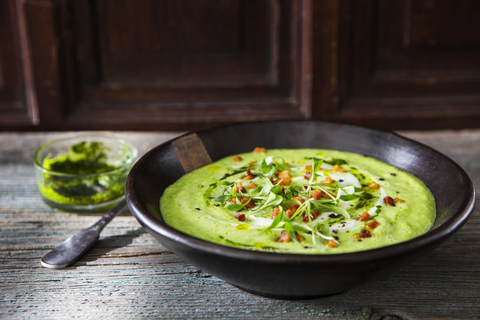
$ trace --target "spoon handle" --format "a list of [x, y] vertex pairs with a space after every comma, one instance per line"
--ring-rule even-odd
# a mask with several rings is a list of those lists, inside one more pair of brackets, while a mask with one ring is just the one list
[[66, 240], [60, 245], [42, 257], [40, 261], [42, 265], [47, 268], [53, 268], [57, 269], [64, 268], [72, 264], [85, 254], [96, 242], [98, 240], [100, 233], [107, 224], [120, 212], [127, 206], [126, 200], [124, 199], [108, 212], [96, 223], [90, 227], [83, 229], [71, 237]]

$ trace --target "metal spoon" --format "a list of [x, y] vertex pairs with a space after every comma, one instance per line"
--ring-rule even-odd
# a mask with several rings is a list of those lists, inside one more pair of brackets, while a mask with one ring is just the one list
[[72, 264], [85, 254], [96, 242], [98, 240], [100, 233], [107, 224], [127, 206], [126, 200], [124, 199], [108, 212], [95, 224], [88, 228], [83, 229], [71, 237], [66, 240], [60, 245], [42, 257], [40, 261], [42, 265], [47, 268], [52, 268], [59, 269], [64, 268]]

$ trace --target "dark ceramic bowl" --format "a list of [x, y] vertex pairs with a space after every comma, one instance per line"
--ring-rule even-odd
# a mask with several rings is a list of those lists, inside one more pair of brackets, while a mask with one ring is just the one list
[[196, 133], [213, 161], [235, 154], [252, 151], [257, 146], [270, 149], [279, 148], [315, 148], [334, 149], [369, 155], [413, 174], [423, 181], [435, 197], [437, 209], [437, 217], [433, 228], [424, 235], [405, 242], [367, 251], [330, 255], [310, 255], [258, 252], [224, 246], [198, 239], [171, 228], [164, 223], [159, 208], [159, 200], [164, 190], [182, 176], [185, 172], [174, 148], [176, 139], [155, 147], [138, 161], [129, 174], [126, 186], [126, 197], [132, 213], [145, 229], [166, 247], [185, 260], [200, 268], [249, 292], [273, 297], [292, 298], [305, 298], [339, 293], [359, 286], [425, 255], [445, 241], [465, 224], [474, 207], [475, 191], [471, 181], [463, 169], [447, 157], [428, 147], [390, 132], [384, 132], [361, 127], [337, 123], [306, 121], [279, 121], [236, 124], [206, 130]]

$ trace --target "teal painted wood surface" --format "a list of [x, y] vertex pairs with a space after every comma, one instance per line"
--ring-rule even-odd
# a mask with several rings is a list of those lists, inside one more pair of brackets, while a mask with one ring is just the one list
[[[36, 184], [31, 158], [35, 149], [47, 141], [76, 133], [0, 133], [0, 319], [67, 319], [72, 318], [107, 319], [172, 318], [291, 319], [434, 319], [475, 319], [480, 317], [480, 215], [478, 205], [468, 223], [447, 242], [430, 254], [393, 274], [355, 290], [328, 297], [309, 300], [276, 300], [249, 294], [185, 262], [158, 243], [155, 239], [145, 232], [127, 210], [113, 220], [104, 230], [99, 241], [90, 252], [71, 267], [61, 270], [41, 268], [39, 260], [43, 255], [80, 229], [91, 225], [99, 219], [99, 214], [60, 213], [50, 208], [41, 201]], [[436, 132], [402, 132], [402, 134], [431, 146], [451, 157], [468, 172], [478, 190], [480, 185], [480, 131], [440, 131]], [[132, 141], [142, 152], [177, 135], [177, 133], [141, 133], [119, 132], [121, 136]]]

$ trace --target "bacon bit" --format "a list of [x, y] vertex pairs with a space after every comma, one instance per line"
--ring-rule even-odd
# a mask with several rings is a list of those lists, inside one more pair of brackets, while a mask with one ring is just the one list
[[[320, 214], [319, 211], [315, 210], [314, 209], [311, 213], [310, 218], [312, 221], [316, 219], [319, 215]], [[310, 221], [308, 216], [304, 215], [306, 216], [303, 216], [302, 220], [304, 221], [302, 222], [308, 223]]]
[[255, 175], [252, 174], [250, 168], [247, 168], [246, 174], [242, 177], [242, 180], [251, 180], [255, 178]]
[[370, 214], [368, 212], [364, 212], [361, 216], [357, 218], [357, 221], [363, 221], [361, 222], [368, 220], [370, 218]]
[[336, 181], [329, 177], [326, 177], [323, 182], [324, 183], [332, 183], [336, 182]]
[[[250, 209], [254, 207], [255, 207], [255, 205], [253, 201], [254, 200], [252, 200], [245, 198], [240, 197], [239, 199], [242, 204], [246, 204], [245, 207], [245, 208]], [[245, 203], [249, 202], [248, 203], [248, 204]]]
[[284, 164], [288, 167], [290, 167], [290, 164], [287, 162]]
[[368, 187], [369, 188], [375, 190], [375, 189], [379, 189], [380, 187], [380, 185], [374, 182], [373, 182], [369, 184]]
[[301, 242], [305, 241], [305, 238], [301, 235], [296, 235], [297, 241]]
[[[254, 204], [253, 200], [249, 200], [251, 201], [245, 206], [245, 208], [250, 209], [256, 208], [255, 207], [255, 202]], [[247, 200], [246, 198], [245, 200]]]
[[253, 153], [264, 153], [266, 152], [265, 148], [260, 147], [256, 147], [253, 151]]
[[372, 229], [374, 229], [380, 225], [381, 224], [377, 221], [375, 220], [373, 221], [372, 221], [366, 224], [366, 227]]
[[307, 170], [312, 170], [312, 166], [310, 165], [306, 165], [305, 168]]
[[232, 198], [231, 197], [230, 202], [236, 204], [237, 203], [236, 198]]
[[322, 195], [321, 195], [323, 198], [332, 199], [332, 197], [336, 197], [336, 194], [332, 192], [331, 191], [330, 195], [325, 192], [322, 191]]
[[299, 202], [303, 203], [306, 201], [304, 199], [299, 196], [291, 198], [299, 201]]
[[243, 214], [238, 214], [234, 217], [238, 220], [241, 221], [245, 221], [245, 214], [241, 213]]
[[404, 203], [406, 201], [401, 199], [397, 197], [393, 200], [396, 202], [400, 203]]
[[248, 166], [250, 166], [250, 167], [254, 165], [257, 161], [252, 161], [250, 162], [249, 162]]
[[340, 168], [338, 164], [335, 164], [331, 170], [335, 172], [343, 172], [346, 171], [342, 168]]
[[242, 157], [238, 156], [234, 156], [233, 159], [233, 161], [238, 162], [242, 161]]
[[204, 186], [205, 185], [200, 185], [202, 184], [198, 185], [198, 188], [203, 188]]
[[234, 188], [235, 191], [238, 192], [246, 193], [247, 192], [245, 188], [243, 186], [241, 182], [237, 182], [237, 183]]
[[326, 247], [331, 248], [335, 248], [339, 245], [333, 240], [328, 240]]
[[248, 183], [247, 186], [248, 189], [254, 189], [258, 186], [256, 184], [252, 183]]
[[294, 212], [300, 207], [298, 204], [293, 204], [289, 207], [289, 211], [290, 209], [293, 213]]
[[283, 171], [280, 171], [278, 175], [278, 177], [282, 179], [283, 178], [290, 178], [290, 172], [287, 170]]
[[[279, 240], [278, 238], [277, 242], [290, 242], [292, 241], [287, 232], [285, 231], [287, 230], [283, 230], [280, 235]], [[296, 234], [296, 237], [297, 241], [302, 242], [306, 239], [303, 236], [299, 235]]]
[[286, 211], [287, 216], [290, 218], [293, 216], [294, 213], [295, 212], [289, 209]]
[[320, 199], [322, 195], [322, 191], [317, 190], [313, 190], [315, 191], [312, 191], [311, 195], [315, 200], [319, 200]]
[[[283, 186], [287, 186], [291, 184], [290, 172], [287, 170], [283, 171], [278, 172], [278, 176], [276, 172], [276, 176], [279, 178], [273, 183], [275, 185], [279, 183]], [[281, 179], [281, 182], [280, 181]]]
[[395, 202], [390, 196], [386, 196], [385, 198], [384, 196], [384, 201], [387, 206], [394, 206], [395, 208], [396, 204], [395, 206]]
[[276, 208], [273, 208], [273, 213], [272, 211], [271, 218], [273, 219], [280, 213], [280, 209], [278, 207], [274, 207]]
[[363, 230], [361, 231], [366, 231], [359, 234], [354, 234], [353, 237], [357, 239], [366, 238], [371, 237], [372, 236], [370, 232], [367, 230]]
[[289, 236], [287, 232], [285, 231], [287, 230], [283, 230], [280, 235], [279, 239], [276, 241], [281, 242], [290, 242], [292, 241]]
[[304, 176], [305, 179], [308, 180], [311, 178], [311, 172], [309, 171], [307, 171]]
[[278, 177], [280, 173], [280, 171], [276, 171], [278, 172], [275, 172], [275, 176]]

